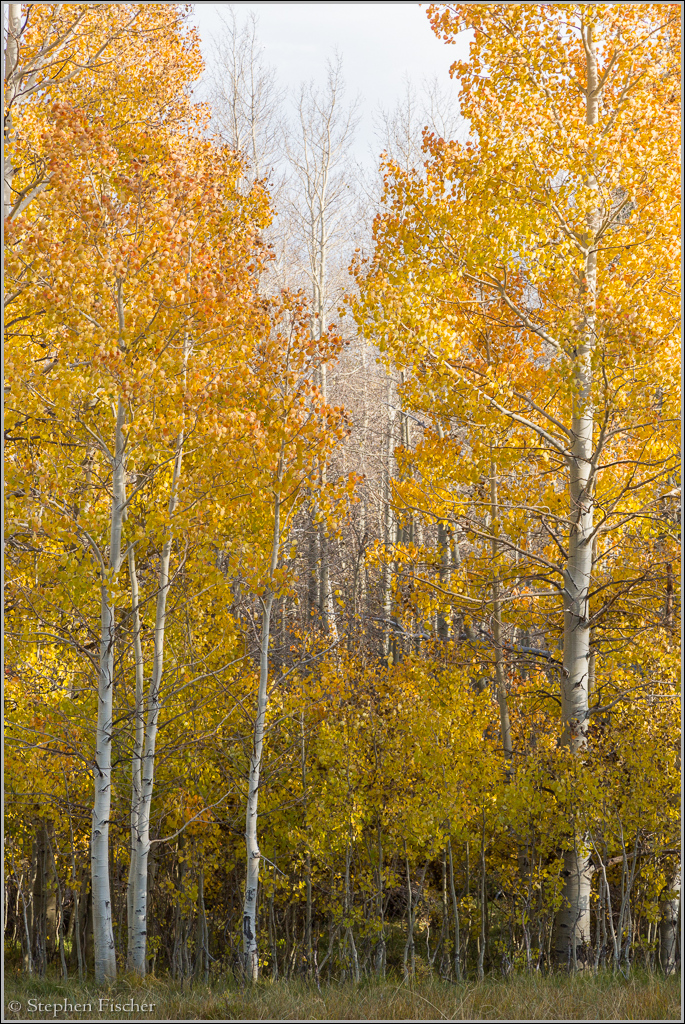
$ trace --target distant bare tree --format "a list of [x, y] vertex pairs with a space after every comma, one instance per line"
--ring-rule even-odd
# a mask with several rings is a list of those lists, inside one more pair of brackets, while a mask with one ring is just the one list
[[404, 172], [420, 168], [426, 158], [422, 150], [422, 134], [424, 129], [442, 138], [451, 139], [460, 137], [467, 127], [454, 96], [437, 80], [424, 80], [419, 91], [407, 76], [404, 94], [391, 110], [380, 107], [374, 117], [374, 135], [380, 150], [397, 163]]
[[[356, 102], [345, 104], [341, 57], [337, 56], [328, 63], [327, 82], [322, 90], [311, 82], [302, 85], [296, 107], [296, 120], [286, 137], [286, 151], [290, 170], [285, 208], [289, 222], [287, 267], [290, 274], [294, 269], [306, 283], [311, 296], [313, 341], [319, 339], [329, 319], [336, 311], [348, 282], [347, 269], [351, 256], [348, 238], [355, 192], [348, 157], [358, 122]], [[334, 638], [338, 635], [330, 573], [330, 542], [325, 525], [319, 523], [318, 545], [312, 545], [312, 554], [320, 568], [318, 584], [318, 603], [326, 632]], [[322, 364], [317, 382], [327, 400], [328, 396], [327, 368]], [[325, 478], [326, 466], [321, 466], [322, 482]]]
[[227, 16], [219, 15], [224, 29], [210, 42], [211, 71], [207, 81], [207, 97], [212, 107], [212, 123], [224, 143], [243, 154], [248, 163], [250, 181], [273, 178], [282, 152], [282, 130], [281, 125], [285, 92], [277, 84], [275, 70], [266, 63], [258, 39], [258, 16], [250, 11], [244, 24], [239, 24], [235, 6], [227, 5]]

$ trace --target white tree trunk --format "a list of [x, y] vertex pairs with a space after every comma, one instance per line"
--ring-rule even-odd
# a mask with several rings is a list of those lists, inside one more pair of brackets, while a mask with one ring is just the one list
[[[134, 904], [135, 882], [137, 875], [137, 862], [139, 827], [139, 816], [142, 793], [142, 760], [144, 740], [144, 670], [139, 603], [139, 590], [134, 551], [132, 546], [128, 554], [128, 559], [131, 588], [136, 689], [134, 710], [135, 726], [134, 747], [132, 757], [132, 787], [130, 821], [130, 861], [127, 894], [128, 950], [133, 949]], [[133, 965], [129, 962], [128, 968], [133, 970]]]
[[[439, 575], [440, 587], [443, 591], [449, 588], [449, 574], [451, 567], [451, 531], [449, 526], [440, 520], [437, 525], [438, 537]], [[440, 611], [437, 616], [437, 634], [440, 639], [447, 640], [450, 634], [450, 611]]]
[[578, 953], [591, 941], [590, 924], [590, 903], [591, 885], [594, 869], [589, 857], [581, 850], [575, 848], [564, 853], [564, 865], [562, 870], [563, 886], [563, 902], [555, 920], [554, 935], [554, 959], [561, 964], [571, 963], [574, 967], [583, 966], [584, 960], [578, 961]]
[[493, 634], [495, 650], [495, 666], [497, 697], [500, 714], [501, 736], [502, 745], [506, 759], [511, 760], [513, 751], [508, 707], [506, 670], [503, 647], [502, 626], [502, 614], [499, 585], [499, 569], [497, 565], [499, 546], [497, 536], [499, 513], [497, 485], [497, 471], [494, 461], [491, 461], [490, 487], [491, 491], [491, 528], [493, 532], [492, 546], [493, 568], [494, 573], [492, 586], [493, 608]]
[[[313, 342], [320, 342], [331, 310], [331, 289], [333, 280], [330, 265], [343, 224], [343, 213], [349, 206], [351, 194], [349, 177], [341, 173], [355, 129], [356, 121], [352, 110], [345, 112], [341, 105], [343, 87], [340, 58], [329, 64], [328, 82], [323, 94], [310, 85], [302, 87], [299, 104], [299, 125], [297, 133], [286, 138], [286, 149], [297, 186], [297, 192], [291, 190], [291, 210], [294, 214], [305, 262], [303, 268], [309, 280], [312, 312], [311, 335]], [[318, 554], [320, 561], [319, 590], [319, 609], [325, 633], [336, 643], [339, 638], [335, 601], [330, 578], [330, 543], [323, 522], [318, 531]], [[327, 400], [326, 365], [320, 364], [318, 381], [323, 397]], [[321, 466], [321, 483], [325, 484], [326, 468]], [[297, 247], [295, 243], [291, 247], [290, 260]]]
[[[387, 551], [395, 540], [394, 533], [394, 518], [391, 505], [391, 490], [390, 481], [392, 477], [392, 464], [394, 445], [395, 410], [390, 404], [390, 385], [388, 385], [387, 393], [388, 425], [387, 429], [383, 489], [384, 515], [384, 544]], [[392, 583], [392, 567], [390, 563], [384, 562], [382, 573], [382, 637], [381, 654], [383, 658], [388, 658], [391, 650]]]
[[[91, 842], [92, 901], [95, 972], [96, 983], [101, 984], [116, 978], [116, 962], [112, 923], [112, 912], [109, 875], [109, 824], [111, 800], [111, 746], [113, 722], [113, 669], [116, 626], [115, 612], [109, 592], [107, 579], [103, 578], [101, 586], [101, 632], [94, 779], [94, 795]], [[113, 463], [109, 569], [113, 578], [118, 573], [121, 563], [122, 528], [125, 511], [125, 439], [124, 432], [125, 408], [120, 398], [117, 406]]]
[[246, 975], [249, 980], [256, 980], [258, 976], [258, 952], [256, 919], [260, 858], [257, 830], [259, 785], [264, 739], [268, 694], [270, 619], [274, 595], [268, 593], [263, 602], [261, 639], [260, 644], [260, 672], [257, 711], [254, 724], [253, 745], [250, 757], [246, 819], [246, 877], [243, 913], [243, 949]]
[[661, 919], [659, 928], [660, 946], [660, 960], [662, 969], [667, 975], [672, 973], [677, 967], [680, 954], [679, 932], [680, 918], [681, 877], [680, 861], [679, 860], [673, 874], [669, 881], [668, 888], [673, 895], [661, 901]]
[[[152, 674], [146, 708], [146, 720], [140, 760], [140, 790], [137, 809], [132, 805], [131, 821], [132, 833], [132, 860], [135, 864], [132, 889], [128, 896], [129, 904], [132, 908], [132, 922], [129, 926], [128, 968], [142, 976], [146, 973], [146, 950], [148, 883], [148, 861], [150, 849], [150, 814], [154, 779], [155, 753], [160, 704], [160, 689], [163, 672], [167, 598], [170, 585], [169, 572], [172, 538], [169, 534], [162, 550], [157, 593]], [[176, 508], [178, 487], [181, 472], [183, 449], [183, 433], [178, 438], [169, 505], [170, 520]]]
[[[254, 722], [252, 751], [250, 755], [246, 817], [246, 877], [242, 927], [245, 974], [250, 981], [258, 978], [258, 952], [256, 919], [260, 860], [260, 852], [257, 833], [259, 788], [268, 698], [270, 624], [274, 595], [271, 589], [273, 576], [277, 566], [280, 547], [280, 498], [276, 492], [274, 503], [274, 524], [268, 588], [262, 600], [262, 625], [260, 643], [260, 668], [257, 710]], [[279, 465], [279, 482], [283, 474]]]
[[[368, 598], [366, 556], [366, 547], [368, 542], [367, 509], [366, 496], [360, 503], [359, 527], [361, 540], [361, 545], [355, 569], [355, 581], [353, 603], [353, 611], [355, 619], [360, 615], [361, 622], [365, 622], [368, 614], [367, 602]], [[359, 434], [359, 454], [363, 460], [367, 450], [367, 440], [369, 413], [368, 406], [366, 364], [366, 349], [363, 344], [361, 352], [363, 397], [363, 415], [361, 427]], [[350, 630], [350, 639], [352, 634]]]
[[[319, 547], [321, 563], [320, 589], [321, 611], [324, 628], [327, 635], [336, 643], [339, 638], [330, 575], [330, 545], [325, 523], [322, 522], [319, 527]], [[323, 364], [320, 369], [320, 381], [321, 391], [324, 401], [328, 401], [326, 368]], [[321, 486], [326, 487], [326, 465], [322, 464], [320, 474]], [[318, 322], [318, 338], [321, 339], [321, 318]], [[321, 303], [320, 310], [320, 319], [323, 315], [323, 307]], [[323, 289], [323, 282], [319, 288]]]
[[314, 521], [316, 514], [316, 505], [313, 500], [310, 505], [311, 525], [308, 547], [308, 561], [309, 575], [307, 599], [306, 624], [311, 626], [320, 612], [320, 577], [318, 561], [318, 553], [319, 531]]
[[[592, 359], [596, 338], [597, 257], [594, 246], [599, 214], [596, 208], [588, 210], [584, 275], [583, 313], [573, 368], [574, 400], [571, 437], [569, 495], [570, 499], [568, 556], [563, 579], [564, 634], [561, 688], [563, 741], [574, 753], [583, 749], [587, 743], [590, 658], [589, 596], [593, 562], [593, 499], [594, 477], [592, 469], [594, 413], [592, 387]], [[570, 948], [575, 965], [578, 947], [590, 942], [590, 894], [592, 871], [589, 854], [582, 837], [576, 835], [573, 849], [565, 853], [563, 874], [563, 903], [556, 920], [554, 946], [556, 958], [564, 961]], [[582, 26], [587, 65], [586, 124], [597, 124], [599, 96], [597, 64], [591, 26]], [[597, 186], [592, 179], [589, 186]]]
[[455, 888], [453, 859], [451, 843], [451, 837], [448, 837], [449, 868], [450, 888], [455, 925], [455, 933], [453, 959], [455, 979], [457, 982], [461, 981], [460, 940], [460, 923], [458, 905]]
[[3, 217], [7, 219], [12, 209], [12, 192], [11, 183], [15, 171], [9, 151], [9, 147], [12, 140], [12, 107], [16, 92], [20, 35], [21, 31], [21, 3], [10, 3], [5, 5], [7, 10], [7, 31], [5, 51], [5, 108], [7, 112], [4, 131], [5, 142], [3, 168]]

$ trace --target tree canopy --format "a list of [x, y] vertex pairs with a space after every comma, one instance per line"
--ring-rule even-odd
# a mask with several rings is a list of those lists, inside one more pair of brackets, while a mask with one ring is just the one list
[[336, 63], [323, 90], [304, 88], [291, 125], [250, 31], [227, 22], [212, 102], [198, 103], [193, 92], [203, 64], [185, 4], [9, 4], [5, 28], [5, 404], [7, 940], [23, 969], [111, 981], [119, 970], [201, 977], [226, 969], [306, 977], [436, 973], [456, 980], [497, 967], [642, 963], [672, 971], [679, 960], [680, 274], [680, 4], [430, 4], [429, 27], [448, 44], [470, 32], [469, 60], [457, 61], [462, 142], [439, 134], [457, 115], [447, 109], [417, 136], [409, 109], [387, 123], [378, 179], [362, 188], [345, 160], [356, 122]]

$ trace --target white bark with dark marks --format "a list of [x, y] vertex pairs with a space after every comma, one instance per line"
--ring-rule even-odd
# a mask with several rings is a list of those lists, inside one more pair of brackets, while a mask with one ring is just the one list
[[[148, 894], [148, 862], [151, 845], [150, 836], [150, 818], [154, 781], [155, 755], [160, 709], [160, 692], [164, 666], [164, 651], [168, 593], [170, 588], [170, 560], [173, 541], [170, 531], [161, 552], [156, 605], [152, 675], [146, 705], [146, 717], [140, 764], [140, 792], [137, 811], [133, 806], [131, 820], [135, 867], [132, 891], [129, 897], [132, 908], [132, 923], [129, 927], [129, 944], [127, 962], [129, 969], [144, 977], [146, 970], [146, 949]], [[178, 500], [178, 487], [181, 474], [183, 451], [183, 433], [178, 437], [169, 504], [169, 516], [172, 520]], [[134, 817], [137, 818], [134, 831]]]
[[[261, 599], [262, 609], [262, 622], [259, 665], [260, 669], [257, 708], [253, 729], [253, 742], [249, 765], [246, 817], [246, 877], [242, 924], [244, 965], [247, 978], [252, 981], [258, 978], [257, 905], [261, 853], [259, 847], [257, 827], [260, 778], [264, 743], [268, 697], [270, 628], [274, 594], [271, 588], [278, 562], [280, 547], [280, 499], [277, 491], [274, 500], [274, 524], [267, 590]], [[282, 463], [278, 472], [279, 485], [282, 478]]]
[[[592, 362], [596, 339], [597, 259], [595, 241], [600, 215], [598, 208], [590, 208], [586, 216], [585, 258], [582, 302], [583, 310], [572, 367], [574, 394], [569, 465], [570, 474], [569, 495], [570, 502], [568, 555], [563, 576], [564, 638], [561, 686], [563, 742], [574, 754], [586, 747], [589, 716], [588, 704], [591, 650], [589, 600], [593, 563], [594, 501], [593, 441], [594, 413], [592, 378], [593, 374]], [[557, 959], [564, 962], [570, 950], [575, 965], [578, 947], [590, 942], [590, 897], [592, 870], [588, 851], [581, 837], [576, 835], [573, 848], [565, 852], [563, 873], [563, 902], [555, 923], [554, 951]], [[595, 125], [598, 119], [599, 83], [596, 54], [591, 25], [582, 25], [587, 67], [586, 96], [586, 124]], [[589, 179], [590, 188], [596, 187], [595, 179]]]
[[667, 975], [676, 970], [680, 959], [680, 940], [679, 929], [680, 921], [681, 875], [680, 862], [678, 861], [668, 883], [668, 887], [661, 903], [661, 920], [659, 925], [660, 959], [662, 969]]
[[112, 458], [112, 500], [110, 518], [110, 550], [108, 571], [102, 566], [100, 659], [98, 679], [98, 702], [94, 773], [94, 796], [91, 838], [92, 901], [95, 979], [98, 985], [116, 978], [116, 961], [112, 922], [112, 910], [109, 874], [109, 830], [112, 776], [111, 765], [111, 749], [113, 722], [114, 652], [116, 632], [115, 611], [110, 592], [110, 582], [116, 578], [122, 563], [122, 530], [125, 512], [125, 409], [123, 401], [119, 399], [116, 412], [115, 443]]

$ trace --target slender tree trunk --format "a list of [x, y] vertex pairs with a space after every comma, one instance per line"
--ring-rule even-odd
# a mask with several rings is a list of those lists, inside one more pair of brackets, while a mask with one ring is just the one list
[[442, 953], [440, 965], [440, 975], [443, 979], [447, 979], [450, 974], [449, 949], [450, 945], [450, 934], [451, 930], [448, 897], [448, 857], [447, 846], [442, 850], [441, 857], [442, 879], [441, 893], [442, 897], [441, 932], [440, 944], [442, 948]]
[[319, 531], [314, 522], [315, 507], [312, 500], [311, 513], [311, 530], [309, 536], [308, 556], [309, 566], [308, 596], [307, 603], [307, 625], [311, 625], [314, 617], [320, 615], [320, 584], [318, 551]]
[[[390, 387], [388, 387], [387, 396], [388, 414], [383, 489], [384, 513], [384, 544], [387, 551], [394, 541], [394, 518], [391, 505], [391, 494], [392, 464], [394, 443], [394, 432], [395, 410], [390, 407]], [[390, 629], [392, 610], [392, 565], [385, 560], [382, 571], [382, 633], [381, 656], [387, 660], [391, 650], [391, 633]]]
[[[128, 950], [133, 951], [133, 945], [135, 902], [135, 880], [137, 876], [138, 831], [142, 792], [142, 764], [145, 720], [144, 697], [144, 669], [139, 602], [139, 592], [134, 549], [132, 545], [128, 553], [128, 564], [131, 588], [135, 673], [135, 703], [134, 710], [135, 732], [131, 769], [132, 783], [130, 822], [130, 860], [127, 893]], [[128, 967], [133, 970], [133, 964], [129, 962]]]
[[[352, 905], [350, 877], [351, 859], [352, 829], [350, 820], [345, 858], [344, 891], [344, 898], [343, 915], [346, 926], [345, 933], [345, 948], [352, 964], [352, 971], [355, 981], [359, 981], [359, 973], [357, 953], [353, 932], [350, 922]], [[351, 790], [348, 774], [348, 794]]]
[[114, 611], [109, 598], [107, 587], [103, 584], [101, 588], [101, 651], [98, 696], [98, 717], [96, 735], [96, 764], [94, 773], [95, 793], [92, 821], [91, 856], [93, 932], [95, 955], [95, 976], [97, 985], [116, 978], [116, 968], [111, 909], [109, 870], [109, 820], [111, 801], [111, 740], [113, 713], [112, 708], [112, 651], [114, 644]]
[[[328, 164], [323, 167], [319, 195], [311, 188], [312, 182], [309, 178], [308, 201], [310, 222], [309, 227], [310, 236], [309, 240], [312, 290], [312, 308], [314, 315], [312, 323], [312, 340], [320, 342], [322, 338], [326, 296], [327, 250], [325, 215], [326, 191]], [[320, 602], [320, 612], [325, 633], [335, 640], [338, 639], [336, 620], [330, 581], [330, 559], [329, 542], [325, 525], [322, 521], [319, 525], [318, 537], [320, 562], [319, 592]], [[327, 401], [327, 374], [325, 364], [319, 368], [319, 385], [324, 401]], [[322, 486], [326, 481], [326, 466], [322, 465], [320, 470]]]
[[206, 984], [209, 979], [208, 931], [204, 895], [204, 870], [200, 868], [198, 879], [198, 912], [196, 936], [196, 954], [194, 974], [196, 978], [203, 977]]
[[[332, 590], [330, 571], [330, 541], [325, 522], [320, 522], [319, 527], [319, 544], [321, 571], [320, 576], [320, 609], [325, 632], [334, 641], [338, 641], [338, 631], [336, 619], [334, 597]], [[327, 376], [325, 364], [319, 369], [320, 379], [320, 388], [324, 401], [328, 400]], [[326, 483], [326, 466], [322, 462], [320, 470], [320, 482], [323, 488]], [[321, 325], [321, 319], [323, 315], [323, 307], [321, 307], [320, 315], [317, 321], [317, 332], [319, 340], [322, 332]]]
[[[116, 961], [112, 922], [112, 910], [109, 873], [109, 824], [111, 801], [111, 748], [113, 721], [114, 652], [116, 635], [115, 613], [107, 582], [104, 577], [101, 586], [101, 630], [94, 782], [94, 797], [91, 842], [92, 903], [95, 975], [96, 984], [101, 984], [116, 978]], [[125, 405], [120, 397], [117, 407], [113, 464], [109, 569], [113, 578], [118, 574], [122, 559], [122, 531], [125, 512]]]
[[674, 618], [675, 594], [673, 570], [672, 562], [666, 563], [666, 593], [664, 617], [666, 625], [669, 629], [674, 630]]
[[461, 981], [460, 948], [460, 924], [458, 906], [455, 887], [453, 860], [451, 842], [451, 838], [448, 838], [450, 888], [455, 924], [454, 957], [454, 965], [455, 981]]
[[410, 872], [408, 859], [406, 853], [406, 842], [405, 844], [405, 864], [407, 884], [407, 937], [403, 957], [403, 971], [405, 983], [414, 979], [415, 973], [414, 919]]
[[253, 735], [253, 746], [250, 758], [246, 823], [246, 844], [247, 866], [242, 928], [245, 971], [248, 979], [254, 981], [258, 976], [258, 957], [256, 916], [260, 858], [257, 831], [259, 785], [264, 738], [268, 695], [267, 693], [269, 662], [268, 654], [270, 634], [270, 622], [273, 599], [272, 593], [267, 593], [262, 603], [262, 627], [260, 645], [260, 674], [257, 713], [255, 719]]
[[273, 874], [273, 885], [271, 894], [269, 898], [269, 912], [268, 921], [269, 941], [271, 949], [272, 959], [272, 980], [278, 980], [279, 971], [278, 962], [277, 937], [276, 919], [274, 907], [275, 893], [275, 868]]
[[377, 943], [376, 958], [376, 972], [377, 978], [385, 979], [386, 955], [385, 933], [384, 922], [384, 898], [383, 875], [383, 854], [381, 824], [378, 822], [377, 830], [378, 834], [378, 868], [377, 891], [379, 926], [379, 935]]
[[[441, 520], [438, 524], [438, 550], [440, 566], [439, 573], [440, 587], [446, 590], [448, 583], [448, 576], [451, 563], [451, 532], [449, 526]], [[440, 611], [437, 618], [437, 634], [440, 639], [445, 640], [449, 639], [449, 613]]]
[[14, 858], [14, 854], [10, 853], [14, 875], [17, 880], [18, 894], [22, 903], [23, 919], [26, 941], [26, 954], [24, 959], [26, 970], [29, 975], [33, 975], [33, 964], [31, 934], [28, 919], [26, 900], [23, 889], [23, 874], [19, 875]]
[[[368, 540], [368, 525], [367, 502], [365, 495], [360, 504], [360, 527], [361, 543], [356, 565], [355, 574], [354, 613], [360, 615], [362, 624], [366, 621], [368, 613], [367, 603], [368, 599], [367, 572], [365, 553]], [[369, 408], [367, 390], [366, 361], [366, 350], [363, 346], [361, 355], [362, 361], [363, 389], [363, 416], [360, 433], [360, 454], [362, 458], [366, 451], [368, 430]], [[357, 574], [359, 578], [359, 601], [357, 605]]]
[[7, 218], [12, 210], [12, 191], [11, 184], [15, 171], [9, 151], [13, 135], [11, 106], [16, 94], [17, 77], [19, 50], [19, 43], [21, 32], [21, 3], [10, 3], [5, 5], [7, 12], [7, 31], [5, 51], [5, 99], [6, 109], [10, 113], [6, 116], [4, 135], [5, 141], [3, 175], [3, 219]]
[[498, 534], [499, 530], [499, 512], [497, 482], [497, 467], [491, 459], [490, 472], [491, 516], [493, 571], [492, 593], [493, 603], [493, 633], [495, 649], [495, 668], [498, 704], [500, 713], [501, 740], [506, 760], [511, 761], [513, 751], [508, 707], [506, 669], [503, 646], [502, 627], [502, 615], [499, 584], [499, 569], [497, 561], [499, 552]]
[[[246, 817], [246, 877], [242, 924], [244, 965], [247, 978], [251, 981], [257, 980], [258, 974], [257, 922], [256, 917], [260, 861], [261, 857], [257, 832], [259, 785], [264, 741], [268, 695], [270, 623], [274, 596], [272, 589], [268, 589], [262, 599], [262, 626], [260, 644], [260, 669], [257, 711], [254, 722], [252, 751], [250, 755]], [[268, 586], [271, 587], [278, 561], [280, 542], [280, 498], [277, 491], [274, 501], [274, 524]], [[282, 454], [278, 472], [278, 481], [282, 480]]]
[[486, 889], [486, 872], [485, 849], [485, 821], [483, 816], [481, 847], [481, 898], [480, 902], [481, 916], [480, 947], [477, 965], [478, 979], [483, 981], [484, 977], [484, 965], [486, 938], [486, 924], [487, 912]]
[[80, 904], [84, 909], [82, 921], [82, 952], [84, 968], [84, 977], [88, 976], [88, 962], [92, 947], [93, 923], [92, 898], [92, 882], [91, 873], [84, 872]]
[[[622, 953], [627, 965], [629, 965], [629, 954], [632, 930], [630, 901], [635, 875], [639, 847], [640, 833], [639, 829], [635, 839], [635, 844], [632, 863], [632, 867], [629, 866], [628, 857], [624, 840], [622, 824], [619, 819], [623, 860], [622, 867], [621, 894], [621, 902], [618, 921], [619, 961]], [[624, 946], [623, 941], [624, 926], [627, 925], [628, 934]]]
[[65, 983], [68, 979], [68, 973], [65, 954], [64, 943], [63, 916], [63, 904], [61, 888], [55, 855], [51, 844], [49, 835], [46, 828], [46, 838], [53, 868], [55, 878], [57, 897], [57, 939], [59, 943], [60, 958], [62, 971], [62, 976]]
[[47, 830], [44, 822], [39, 822], [36, 831], [36, 838], [34, 846], [35, 870], [33, 886], [32, 913], [32, 931], [34, 947], [34, 961], [39, 974], [44, 976], [47, 965], [47, 943], [48, 865]]
[[362, 537], [355, 559], [352, 593], [352, 612], [348, 632], [348, 651], [352, 651], [353, 636], [359, 624], [366, 619], [366, 575], [365, 554], [368, 537], [366, 525], [366, 504], [364, 500], [361, 505], [359, 518], [360, 530]]
[[659, 926], [660, 952], [661, 967], [665, 974], [671, 974], [677, 967], [680, 957], [679, 927], [680, 921], [681, 873], [680, 863], [678, 861], [669, 880], [668, 889], [671, 895], [662, 899], [660, 907], [661, 913], [661, 918]]
[[83, 962], [81, 951], [80, 904], [78, 885], [78, 878], [76, 866], [73, 821], [68, 783], [65, 776], [65, 786], [69, 819], [70, 841], [72, 876], [72, 891], [74, 903], [69, 929], [73, 937], [73, 947], [75, 951], [79, 980], [83, 982], [84, 976]]
[[305, 946], [307, 961], [307, 975], [311, 977], [314, 967], [314, 961], [312, 931], [312, 912], [313, 908], [312, 897], [311, 854], [307, 851], [305, 863], [306, 912], [305, 927]]
[[[399, 419], [400, 443], [405, 451], [409, 453], [411, 441], [409, 417], [403, 409], [402, 402], [400, 399]], [[398, 528], [398, 541], [401, 543], [413, 543], [414, 539], [414, 522], [413, 518], [410, 514], [406, 521], [406, 526], [399, 530]], [[405, 371], [400, 371], [400, 381], [403, 386], [406, 380]]]
[[597, 907], [595, 919], [595, 946], [594, 969], [595, 974], [597, 974], [602, 950], [602, 936], [601, 925], [604, 902], [604, 881], [601, 872], [598, 878], [598, 894]]
[[[568, 557], [564, 573], [564, 637], [561, 688], [563, 733], [562, 742], [574, 753], [583, 749], [587, 741], [588, 717], [588, 697], [591, 653], [590, 640], [589, 597], [592, 571], [593, 497], [593, 476], [592, 467], [594, 412], [592, 386], [592, 359], [596, 337], [597, 256], [594, 242], [599, 215], [597, 208], [588, 210], [583, 302], [584, 308], [573, 367], [574, 400], [570, 456], [570, 493]], [[557, 915], [554, 933], [554, 952], [557, 960], [564, 961], [570, 949], [575, 962], [577, 948], [591, 941], [590, 902], [592, 868], [584, 837], [575, 836], [573, 848], [564, 853], [562, 905]], [[587, 71], [586, 124], [592, 126], [598, 121], [599, 80], [591, 25], [582, 25], [586, 55]], [[595, 180], [590, 178], [589, 185], [596, 188]]]
[[[332, 640], [337, 641], [339, 637], [335, 611], [335, 606], [330, 575], [330, 541], [325, 524], [321, 523], [319, 527], [319, 545], [321, 564], [321, 577], [320, 590], [322, 619], [325, 632]], [[322, 486], [325, 485], [326, 477], [325, 470], [322, 470], [321, 479]]]
[[[311, 866], [311, 851], [307, 849], [305, 857], [305, 882], [306, 900], [304, 944], [306, 953], [307, 975], [311, 977], [313, 966], [312, 930], [312, 889]], [[308, 801], [306, 762], [306, 742], [304, 710], [301, 717], [301, 764], [303, 795], [303, 813], [305, 829], [308, 835], [308, 825], [307, 821]]]
[[[132, 846], [135, 845], [134, 863], [133, 892], [130, 898], [133, 910], [133, 927], [129, 929], [130, 939], [127, 960], [128, 968], [144, 977], [146, 970], [146, 951], [148, 884], [148, 863], [150, 848], [150, 818], [154, 779], [155, 755], [160, 706], [160, 691], [164, 665], [164, 650], [168, 592], [170, 587], [169, 569], [173, 538], [169, 534], [163, 546], [159, 571], [155, 621], [153, 667], [147, 703], [140, 772], [140, 792], [137, 815], [132, 805], [131, 825], [132, 829]], [[170, 520], [176, 508], [183, 453], [183, 433], [178, 437], [169, 504]], [[133, 836], [133, 819], [135, 814], [137, 820]]]

